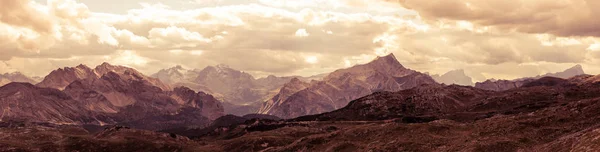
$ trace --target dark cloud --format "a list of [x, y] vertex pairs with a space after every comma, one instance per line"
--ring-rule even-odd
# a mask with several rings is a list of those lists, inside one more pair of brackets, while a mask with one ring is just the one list
[[479, 25], [496, 27], [501, 29], [514, 30], [529, 33], [547, 33], [559, 36], [600, 36], [600, 20], [597, 19], [597, 14], [600, 14], [600, 1], [594, 0], [525, 0], [517, 1], [495, 0], [430, 0], [426, 1], [418, 0], [389, 0], [391, 1], [398, 2], [405, 7], [416, 11], [424, 18], [431, 21], [448, 20], [465, 20]]

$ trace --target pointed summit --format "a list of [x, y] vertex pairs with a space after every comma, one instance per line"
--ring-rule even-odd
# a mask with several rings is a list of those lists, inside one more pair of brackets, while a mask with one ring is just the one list
[[111, 64], [107, 62], [104, 62], [100, 65], [98, 66], [102, 67], [113, 66]]
[[553, 73], [549, 73], [541, 76], [535, 77], [535, 79], [538, 79], [542, 77], [554, 77], [566, 79], [571, 78], [571, 77], [585, 74], [581, 65], [578, 64], [562, 72]]
[[579, 64], [578, 64], [564, 71], [566, 72], [573, 73], [577, 73], [578, 75], [585, 74], [585, 73], [582, 66]]
[[92, 69], [90, 68], [86, 65], [82, 64], [78, 64], [80, 65], [76, 66], [77, 69]]
[[389, 54], [385, 56], [378, 57], [378, 58], [382, 58], [389, 59], [397, 60], [394, 54], [392, 53]]
[[393, 66], [399, 68], [404, 68], [402, 64], [398, 61], [393, 53], [391, 53], [385, 56], [380, 56], [375, 59], [369, 63], [367, 64], [378, 66]]

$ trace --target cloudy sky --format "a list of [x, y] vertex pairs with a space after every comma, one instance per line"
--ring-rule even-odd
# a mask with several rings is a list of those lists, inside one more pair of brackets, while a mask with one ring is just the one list
[[155, 73], [160, 69], [180, 65], [189, 68], [203, 68], [209, 65], [224, 64], [251, 73], [258, 77], [270, 74], [281, 75], [312, 75], [367, 62], [377, 56], [393, 53], [404, 66], [420, 71], [439, 74], [456, 69], [465, 69], [469, 75], [478, 80], [489, 78], [509, 79], [560, 71], [580, 63], [586, 72], [592, 74], [600, 74], [600, 21], [595, 14], [600, 14], [600, 1], [594, 0], [409, 0], [177, 0], [0, 0], [0, 73], [18, 71], [34, 76], [42, 76], [57, 68], [77, 65], [82, 63], [93, 67], [103, 62], [131, 66], [147, 74]]

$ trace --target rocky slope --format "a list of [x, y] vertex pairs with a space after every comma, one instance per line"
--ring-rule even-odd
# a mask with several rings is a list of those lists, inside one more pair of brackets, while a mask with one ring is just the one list
[[371, 62], [363, 65], [358, 65], [350, 68], [338, 70], [331, 73], [321, 81], [315, 81], [305, 88], [289, 95], [289, 92], [282, 92], [285, 94], [278, 94], [277, 97], [288, 97], [281, 101], [275, 102], [271, 100], [264, 105], [261, 112], [267, 114], [285, 118], [291, 118], [305, 115], [316, 114], [335, 110], [344, 107], [350, 101], [377, 91], [397, 91], [412, 88], [424, 84], [433, 84], [436, 82], [429, 76], [403, 67], [396, 59], [393, 54], [383, 57], [379, 57]]
[[2, 112], [0, 116], [0, 121], [21, 120], [25, 120], [37, 122], [45, 122], [61, 124], [100, 124], [104, 121], [110, 122], [110, 120], [106, 117], [87, 110], [87, 107], [60, 90], [49, 88], [40, 88], [28, 83], [24, 83], [12, 82], [0, 88], [0, 108]]
[[[137, 128], [155, 130], [192, 125], [199, 126], [207, 125], [213, 120], [223, 115], [223, 105], [212, 96], [202, 92], [197, 93], [190, 89], [183, 87], [167, 90], [169, 88], [157, 79], [147, 77], [133, 69], [119, 66], [113, 66], [105, 63], [92, 70], [83, 65], [73, 68], [68, 68], [56, 70], [37, 86], [20, 83], [12, 83], [0, 89], [0, 109], [4, 109], [2, 119], [21, 119], [34, 122], [43, 122], [93, 125], [124, 124]], [[62, 86], [53, 86], [56, 88], [41, 88], [49, 84], [56, 85], [71, 81], [63, 90], [56, 90]]]
[[263, 103], [258, 113], [268, 113], [274, 107], [272, 106], [280, 105], [292, 95], [297, 92], [301, 90], [305, 89], [311, 84], [302, 81], [297, 78], [293, 78], [295, 79], [290, 80], [290, 82], [283, 85], [283, 86], [275, 96], [269, 100]]

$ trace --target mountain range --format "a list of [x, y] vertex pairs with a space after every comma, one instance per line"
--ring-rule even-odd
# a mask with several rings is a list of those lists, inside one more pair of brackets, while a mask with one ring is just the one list
[[302, 79], [305, 81], [320, 79], [320, 76], [304, 77], [297, 76], [281, 77], [270, 75], [266, 77], [257, 79], [247, 73], [231, 68], [226, 65], [221, 64], [214, 66], [209, 66], [200, 70], [197, 69], [191, 70], [186, 69], [181, 66], [177, 66], [167, 69], [163, 69], [151, 76], [157, 78], [173, 87], [183, 86], [191, 88], [197, 91], [202, 91], [210, 94], [222, 101], [225, 108], [225, 113], [230, 114], [234, 114], [240, 116], [257, 112], [263, 102], [272, 97], [277, 93], [281, 86], [295, 78]]
[[[232, 118], [229, 125], [213, 128], [199, 136], [197, 131], [177, 133], [205, 142], [206, 146], [199, 146], [214, 151], [376, 151], [584, 151], [597, 148], [600, 127], [600, 112], [599, 76], [581, 75], [566, 79], [551, 77], [541, 77], [514, 89], [503, 91], [485, 90], [469, 86], [430, 84], [426, 84], [399, 91], [379, 91], [352, 101], [345, 107], [329, 112], [284, 120], [274, 120], [258, 119], [242, 121]], [[248, 145], [243, 147], [229, 145]]]
[[126, 124], [139, 128], [155, 130], [186, 125], [207, 125], [213, 120], [223, 115], [223, 108], [221, 103], [212, 96], [202, 92], [197, 93], [190, 89], [183, 87], [172, 89], [157, 79], [146, 76], [131, 68], [104, 63], [94, 69], [81, 65], [74, 67], [61, 68], [53, 71], [41, 82], [35, 85], [28, 83], [12, 82], [0, 88], [0, 109], [3, 109], [0, 120], [25, 120], [33, 122], [48, 122], [58, 124], [96, 125]]
[[585, 73], [581, 65], [575, 65], [575, 66], [565, 70], [565, 71], [554, 73], [548, 73], [543, 75], [539, 75], [535, 77], [530, 77], [522, 78], [511, 80], [495, 80], [493, 79], [482, 82], [475, 83], [475, 87], [478, 88], [488, 90], [501, 91], [508, 90], [520, 87], [525, 84], [532, 81], [545, 77], [554, 77], [566, 79], [576, 76], [580, 75], [584, 75]]
[[469, 86], [470, 78], [461, 70], [451, 71], [441, 76], [431, 76], [405, 67], [392, 54], [379, 57], [368, 63], [338, 70], [321, 76], [309, 77], [284, 77], [270, 76], [256, 79], [251, 75], [224, 65], [210, 66], [200, 70], [188, 70], [180, 66], [162, 70], [149, 77], [132, 68], [104, 63], [93, 68], [83, 65], [61, 68], [53, 71], [39, 82], [20, 73], [2, 74], [0, 80], [9, 83], [0, 87], [0, 151], [92, 151], [100, 149], [111, 151], [127, 150], [194, 151], [428, 151], [581, 151], [597, 149], [600, 126], [600, 76], [586, 75], [580, 65], [561, 72], [520, 79], [488, 81]]
[[369, 63], [335, 71], [326, 76], [322, 81], [314, 81], [309, 84], [303, 83], [295, 79], [286, 84], [275, 97], [265, 103], [259, 112], [263, 114], [267, 114], [277, 116], [283, 118], [292, 118], [305, 115], [315, 114], [332, 111], [346, 106], [350, 101], [377, 91], [397, 91], [412, 88], [424, 84], [432, 84], [436, 83], [430, 76], [413, 70], [407, 69], [398, 62], [393, 54], [386, 56], [377, 58]]

